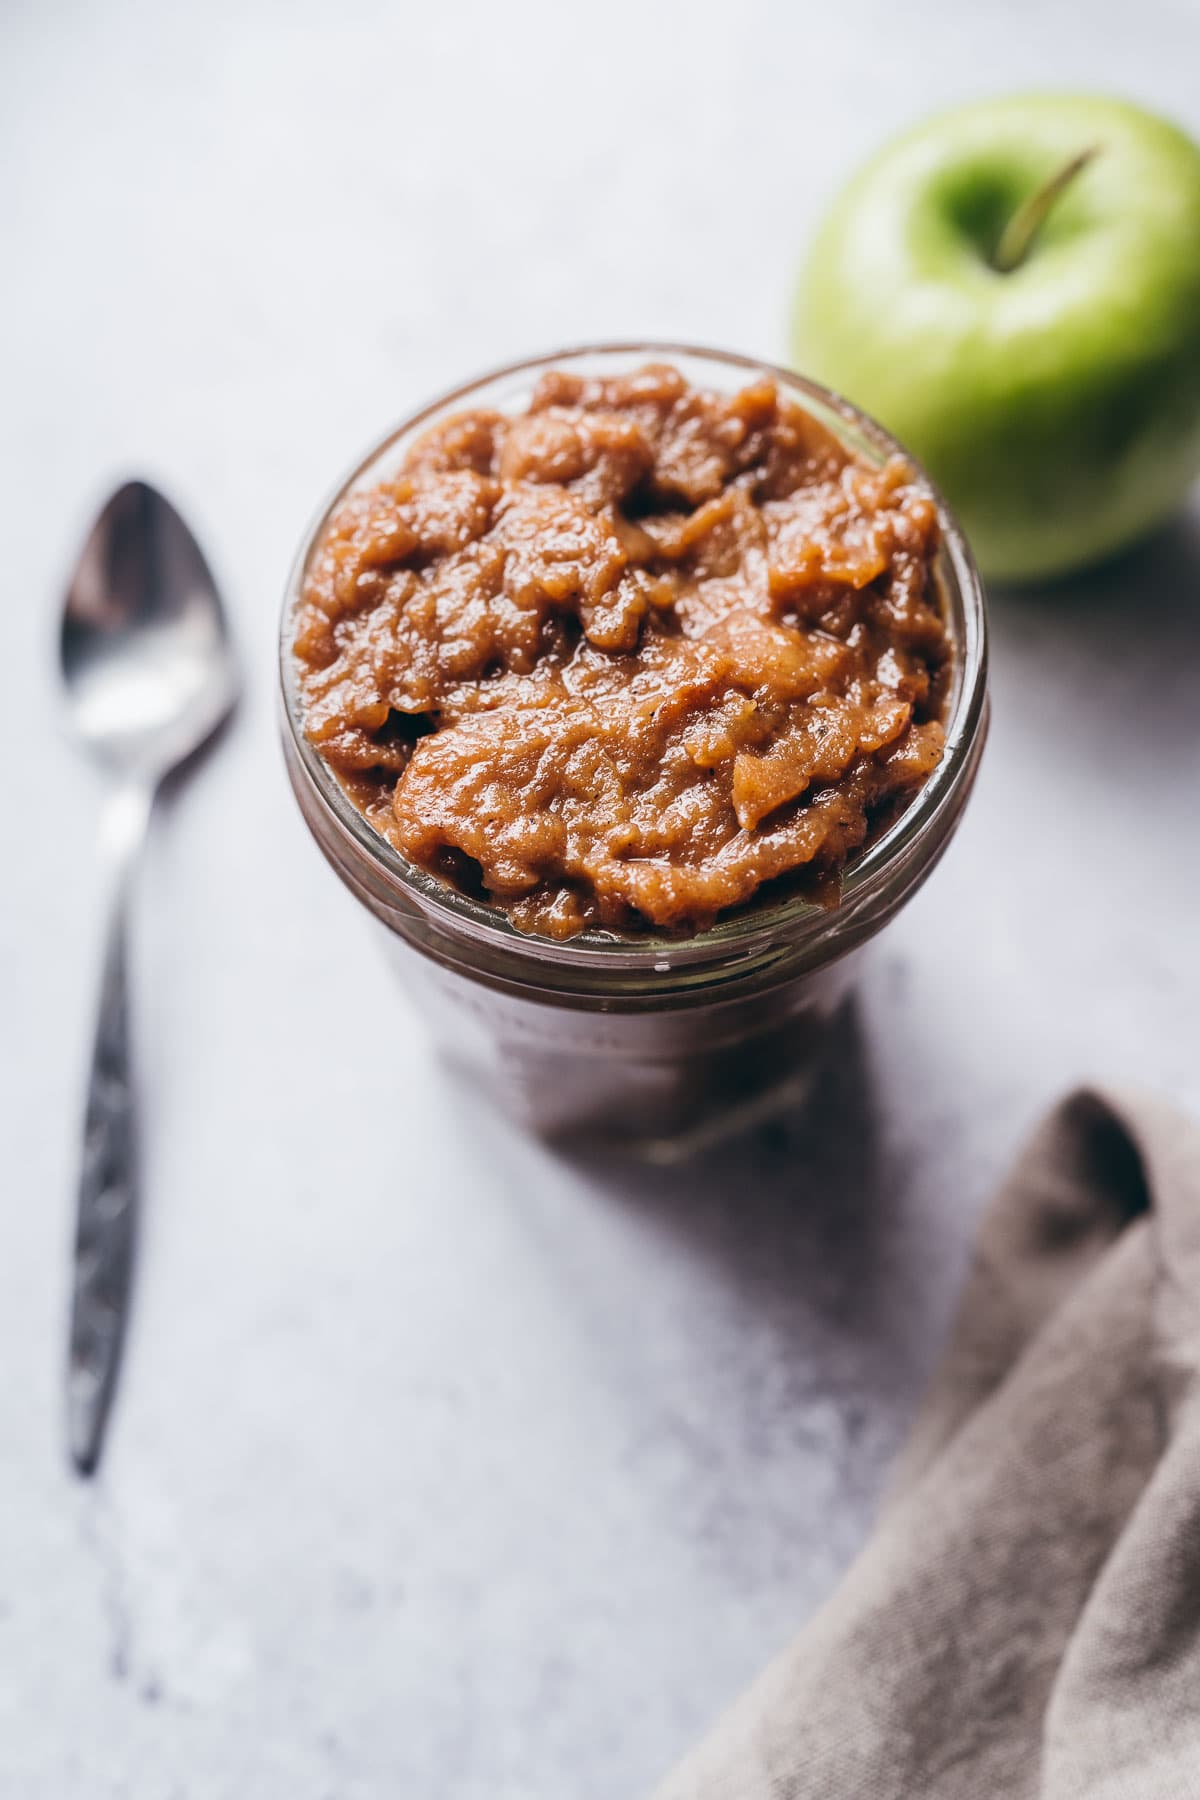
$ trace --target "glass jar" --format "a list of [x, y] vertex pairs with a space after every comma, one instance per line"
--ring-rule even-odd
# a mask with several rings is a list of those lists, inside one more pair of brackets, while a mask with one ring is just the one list
[[543, 1135], [625, 1144], [653, 1157], [685, 1153], [796, 1101], [810, 1080], [853, 975], [854, 955], [926, 878], [949, 841], [972, 785], [986, 733], [986, 620], [980, 579], [956, 523], [940, 501], [942, 541], [935, 570], [956, 655], [942, 762], [894, 823], [847, 865], [839, 904], [827, 909], [797, 896], [750, 908], [687, 940], [585, 932], [563, 943], [520, 933], [500, 910], [452, 890], [402, 857], [364, 820], [305, 734], [292, 647], [294, 614], [310, 557], [332, 514], [351, 492], [391, 476], [414, 438], [443, 416], [467, 407], [521, 411], [543, 372], [551, 367], [590, 376], [625, 372], [649, 360], [669, 361], [696, 385], [730, 392], [766, 373], [859, 454], [879, 464], [899, 449], [882, 429], [839, 397], [785, 370], [738, 356], [665, 343], [592, 347], [532, 359], [464, 386], [407, 419], [358, 464], [322, 512], [299, 552], [285, 595], [280, 647], [285, 753], [293, 789], [312, 835], [347, 888], [383, 928], [400, 974], [445, 1056], [508, 1112]]

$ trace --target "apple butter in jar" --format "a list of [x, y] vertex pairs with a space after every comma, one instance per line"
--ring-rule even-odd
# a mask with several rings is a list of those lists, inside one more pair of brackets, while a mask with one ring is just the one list
[[613, 349], [544, 358], [452, 396], [396, 432], [351, 477], [304, 547], [285, 606], [282, 658], [289, 764], [304, 814], [337, 871], [406, 951], [407, 979], [437, 994], [429, 1015], [447, 1052], [537, 1129], [623, 1138], [664, 1155], [767, 1112], [800, 1092], [847, 979], [847, 955], [888, 917], [940, 854], [972, 781], [985, 727], [983, 598], [967, 550], [925, 478], [877, 426], [798, 377], [710, 353]]

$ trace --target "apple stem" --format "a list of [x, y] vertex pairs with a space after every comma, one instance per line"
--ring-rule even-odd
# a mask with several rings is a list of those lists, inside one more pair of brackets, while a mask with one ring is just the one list
[[1099, 146], [1092, 145], [1077, 153], [1038, 189], [1021, 204], [1007, 222], [991, 259], [992, 266], [998, 273], [1011, 273], [1024, 262], [1053, 205], [1067, 187], [1097, 155]]

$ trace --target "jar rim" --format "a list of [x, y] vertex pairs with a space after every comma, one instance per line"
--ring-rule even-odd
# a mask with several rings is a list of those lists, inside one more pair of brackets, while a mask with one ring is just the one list
[[[891, 875], [950, 806], [973, 760], [987, 712], [987, 627], [983, 585], [965, 537], [941, 493], [915, 458], [870, 416], [818, 382], [760, 358], [681, 342], [631, 340], [575, 346], [503, 364], [440, 395], [403, 419], [361, 456], [323, 504], [299, 546], [285, 589], [279, 638], [282, 709], [294, 759], [326, 816], [388, 886], [403, 896], [433, 923], [502, 953], [580, 968], [581, 964], [650, 973], [668, 957], [672, 968], [752, 955], [785, 938], [793, 949], [807, 937], [823, 940], [837, 922], [880, 900]], [[406, 859], [364, 818], [305, 731], [293, 640], [298, 601], [313, 553], [336, 509], [414, 435], [498, 384], [584, 360], [625, 362], [633, 358], [688, 362], [767, 379], [794, 393], [842, 438], [880, 460], [900, 454], [913, 468], [938, 507], [940, 538], [936, 567], [954, 636], [955, 680], [945, 723], [946, 745], [937, 768], [881, 835], [849, 860], [842, 874], [840, 898], [832, 909], [797, 894], [764, 904], [752, 901], [689, 938], [654, 931], [626, 934], [590, 929], [564, 941], [520, 931], [500, 907], [466, 896]]]

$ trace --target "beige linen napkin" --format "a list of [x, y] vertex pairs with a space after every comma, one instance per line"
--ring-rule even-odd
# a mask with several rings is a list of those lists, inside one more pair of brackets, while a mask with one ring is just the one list
[[1200, 1800], [1200, 1131], [1149, 1100], [1082, 1092], [1067, 1100], [1043, 1125], [985, 1218], [959, 1316], [873, 1537], [825, 1608], [661, 1787], [655, 1800], [956, 1800]]

